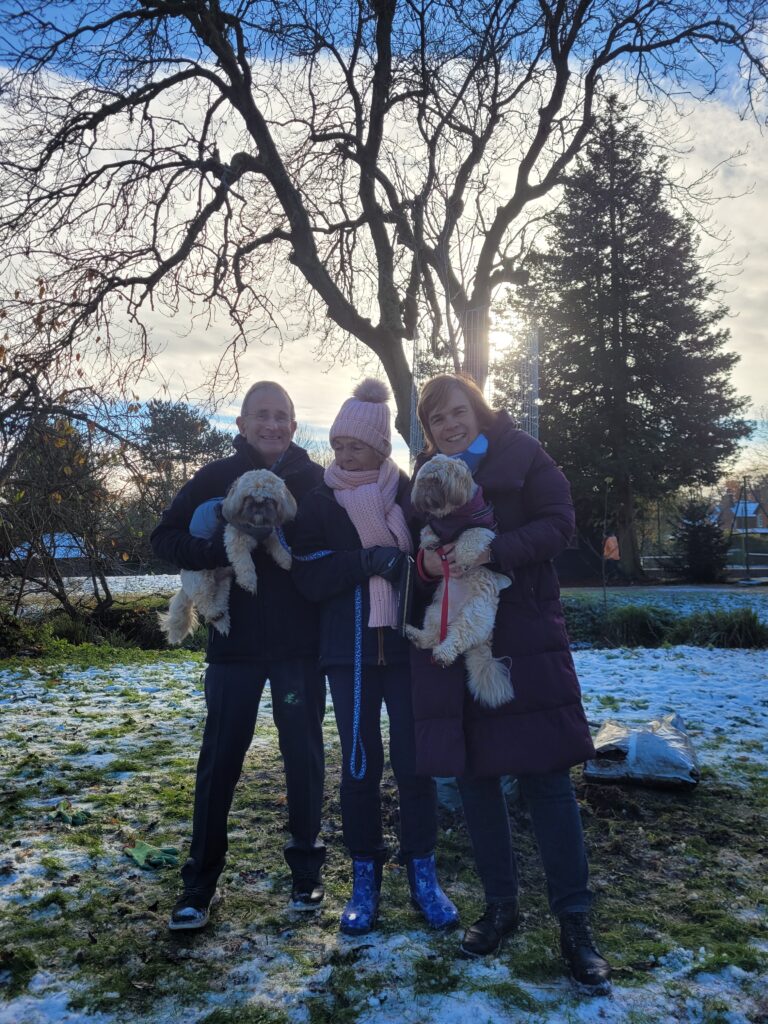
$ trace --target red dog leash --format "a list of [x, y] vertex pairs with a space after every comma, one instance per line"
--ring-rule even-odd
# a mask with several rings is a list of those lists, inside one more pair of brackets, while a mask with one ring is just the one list
[[448, 619], [449, 591], [448, 585], [450, 574], [450, 570], [445, 553], [442, 547], [438, 547], [436, 552], [440, 555], [441, 561], [441, 566], [445, 585], [441, 608], [440, 637], [440, 643], [444, 641], [447, 635]]
[[[448, 604], [449, 600], [448, 589], [448, 583], [450, 576], [450, 570], [445, 553], [442, 547], [435, 549], [440, 556], [443, 577], [446, 584], [442, 600], [441, 609], [440, 643], [447, 637], [448, 615]], [[416, 562], [417, 571], [421, 579], [425, 582], [433, 582], [434, 578], [426, 574], [423, 567], [423, 563], [424, 549], [420, 549], [417, 555]]]

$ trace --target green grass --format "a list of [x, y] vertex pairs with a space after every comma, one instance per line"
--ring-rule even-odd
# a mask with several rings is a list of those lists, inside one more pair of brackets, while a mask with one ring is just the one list
[[[323, 834], [328, 847], [325, 905], [311, 921], [286, 913], [290, 879], [281, 851], [287, 838], [281, 761], [274, 728], [266, 715], [260, 719], [256, 738], [270, 740], [251, 749], [234, 801], [228, 862], [222, 881], [225, 898], [203, 935], [173, 935], [164, 927], [179, 886], [177, 870], [142, 871], [122, 852], [136, 837], [186, 850], [202, 714], [181, 732], [159, 730], [180, 721], [176, 700], [165, 700], [161, 717], [148, 716], [135, 688], [128, 698], [113, 690], [109, 724], [90, 712], [85, 694], [76, 733], [56, 731], [57, 719], [49, 710], [35, 719], [33, 750], [26, 723], [9, 716], [2, 742], [7, 744], [6, 778], [14, 798], [1, 804], [4, 845], [13, 870], [23, 871], [29, 857], [39, 868], [0, 909], [0, 973], [3, 999], [22, 993], [41, 966], [61, 981], [76, 1007], [118, 1015], [119, 1022], [152, 1021], [153, 1008], [170, 999], [204, 1024], [285, 1024], [285, 1014], [228, 982], [228, 971], [255, 958], [282, 983], [284, 972], [308, 987], [300, 998], [310, 1024], [353, 1024], [369, 1006], [369, 1000], [395, 985], [422, 999], [462, 991], [480, 992], [508, 1009], [546, 1020], [546, 1006], [528, 992], [528, 983], [558, 983], [562, 976], [557, 930], [548, 909], [543, 875], [530, 822], [520, 805], [511, 809], [519, 862], [523, 913], [520, 931], [506, 942], [497, 960], [508, 976], [477, 977], [456, 954], [460, 934], [429, 933], [409, 901], [406, 873], [392, 863], [385, 868], [381, 920], [375, 934], [350, 947], [338, 935], [338, 916], [349, 894], [350, 866], [343, 849], [338, 794], [339, 746], [329, 741]], [[759, 763], [733, 761], [733, 782], [723, 783], [712, 769], [705, 769], [701, 785], [691, 793], [587, 785], [574, 773], [590, 856], [597, 933], [622, 986], [643, 986], [665, 954], [679, 947], [703, 952], [699, 968], [717, 970], [728, 964], [750, 971], [767, 971], [768, 922], [753, 911], [765, 903], [764, 874], [768, 781]], [[467, 924], [482, 912], [482, 898], [462, 817], [444, 813], [438, 845], [439, 876]], [[402, 980], [388, 977], [366, 947], [413, 932], [418, 939], [401, 950]], [[60, 795], [91, 811], [92, 819], [77, 829], [54, 820], [40, 802]], [[93, 750], [120, 743], [120, 759], [102, 767], [78, 767], [72, 746]], [[397, 809], [392, 779], [383, 788], [384, 831], [392, 850], [396, 849]], [[723, 1010], [713, 1002], [704, 1009], [713, 1022]], [[70, 701], [53, 686], [45, 699]], [[181, 684], [168, 680], [168, 693], [181, 692]], [[330, 715], [325, 726], [330, 741], [335, 730]], [[116, 778], [116, 765], [130, 776]]]

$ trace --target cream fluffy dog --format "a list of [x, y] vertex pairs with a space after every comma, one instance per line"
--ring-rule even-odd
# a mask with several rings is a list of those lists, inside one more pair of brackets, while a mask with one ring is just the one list
[[291, 555], [281, 544], [275, 529], [295, 517], [297, 509], [295, 500], [283, 481], [269, 470], [253, 470], [245, 473], [233, 482], [222, 504], [222, 516], [226, 523], [224, 531], [224, 545], [231, 564], [225, 567], [208, 570], [180, 570], [181, 588], [172, 598], [168, 612], [158, 614], [160, 625], [170, 644], [179, 644], [198, 625], [198, 612], [222, 635], [227, 635], [230, 629], [229, 596], [232, 578], [245, 590], [253, 594], [257, 591], [257, 578], [251, 553], [261, 543], [277, 564], [287, 571], [291, 566]]
[[[489, 707], [496, 707], [511, 700], [514, 695], [507, 667], [492, 656], [491, 641], [500, 592], [512, 583], [508, 577], [473, 563], [495, 537], [494, 531], [483, 527], [469, 527], [455, 541], [455, 561], [465, 572], [460, 578], [448, 577], [448, 625], [446, 638], [440, 643], [441, 613], [446, 581], [441, 580], [425, 616], [423, 629], [406, 626], [406, 634], [417, 647], [424, 649], [432, 648], [434, 660], [443, 665], [451, 665], [459, 655], [464, 654], [470, 692], [479, 703]], [[436, 454], [420, 470], [415, 479], [411, 500], [415, 509], [431, 519], [442, 519], [460, 509], [472, 499], [476, 486], [465, 462]], [[422, 549], [435, 550], [442, 544], [434, 530], [428, 525], [421, 530], [420, 542]]]

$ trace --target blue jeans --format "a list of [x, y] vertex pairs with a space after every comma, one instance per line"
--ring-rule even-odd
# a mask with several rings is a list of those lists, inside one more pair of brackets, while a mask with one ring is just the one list
[[[568, 770], [549, 774], [518, 776], [521, 795], [528, 809], [547, 881], [550, 908], [555, 916], [568, 912], [590, 910], [592, 895], [588, 887], [588, 867], [580, 815]], [[518, 900], [518, 869], [512, 842], [508, 810], [499, 778], [458, 779], [468, 829], [479, 874], [484, 887], [486, 902]]]
[[390, 727], [389, 755], [399, 794], [400, 826], [400, 859], [421, 857], [434, 851], [437, 831], [436, 783], [430, 778], [415, 775], [415, 740], [409, 665], [364, 666], [361, 691], [360, 735], [365, 749], [367, 764], [365, 776], [358, 781], [350, 773], [353, 730], [353, 668], [349, 666], [329, 666], [327, 672], [342, 749], [342, 776], [340, 794], [344, 842], [352, 856], [358, 858], [383, 860], [387, 854], [382, 832], [380, 786], [384, 767], [384, 756], [381, 728], [382, 702], [386, 705]]

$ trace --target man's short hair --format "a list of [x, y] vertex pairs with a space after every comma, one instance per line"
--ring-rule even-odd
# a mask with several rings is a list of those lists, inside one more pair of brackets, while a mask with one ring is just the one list
[[283, 386], [276, 382], [267, 380], [257, 382], [250, 386], [243, 399], [241, 406], [241, 416], [246, 415], [246, 409], [250, 398], [256, 391], [267, 389], [272, 389], [281, 393], [285, 398], [289, 407], [291, 420], [295, 422], [295, 408], [292, 400], [290, 396]]

